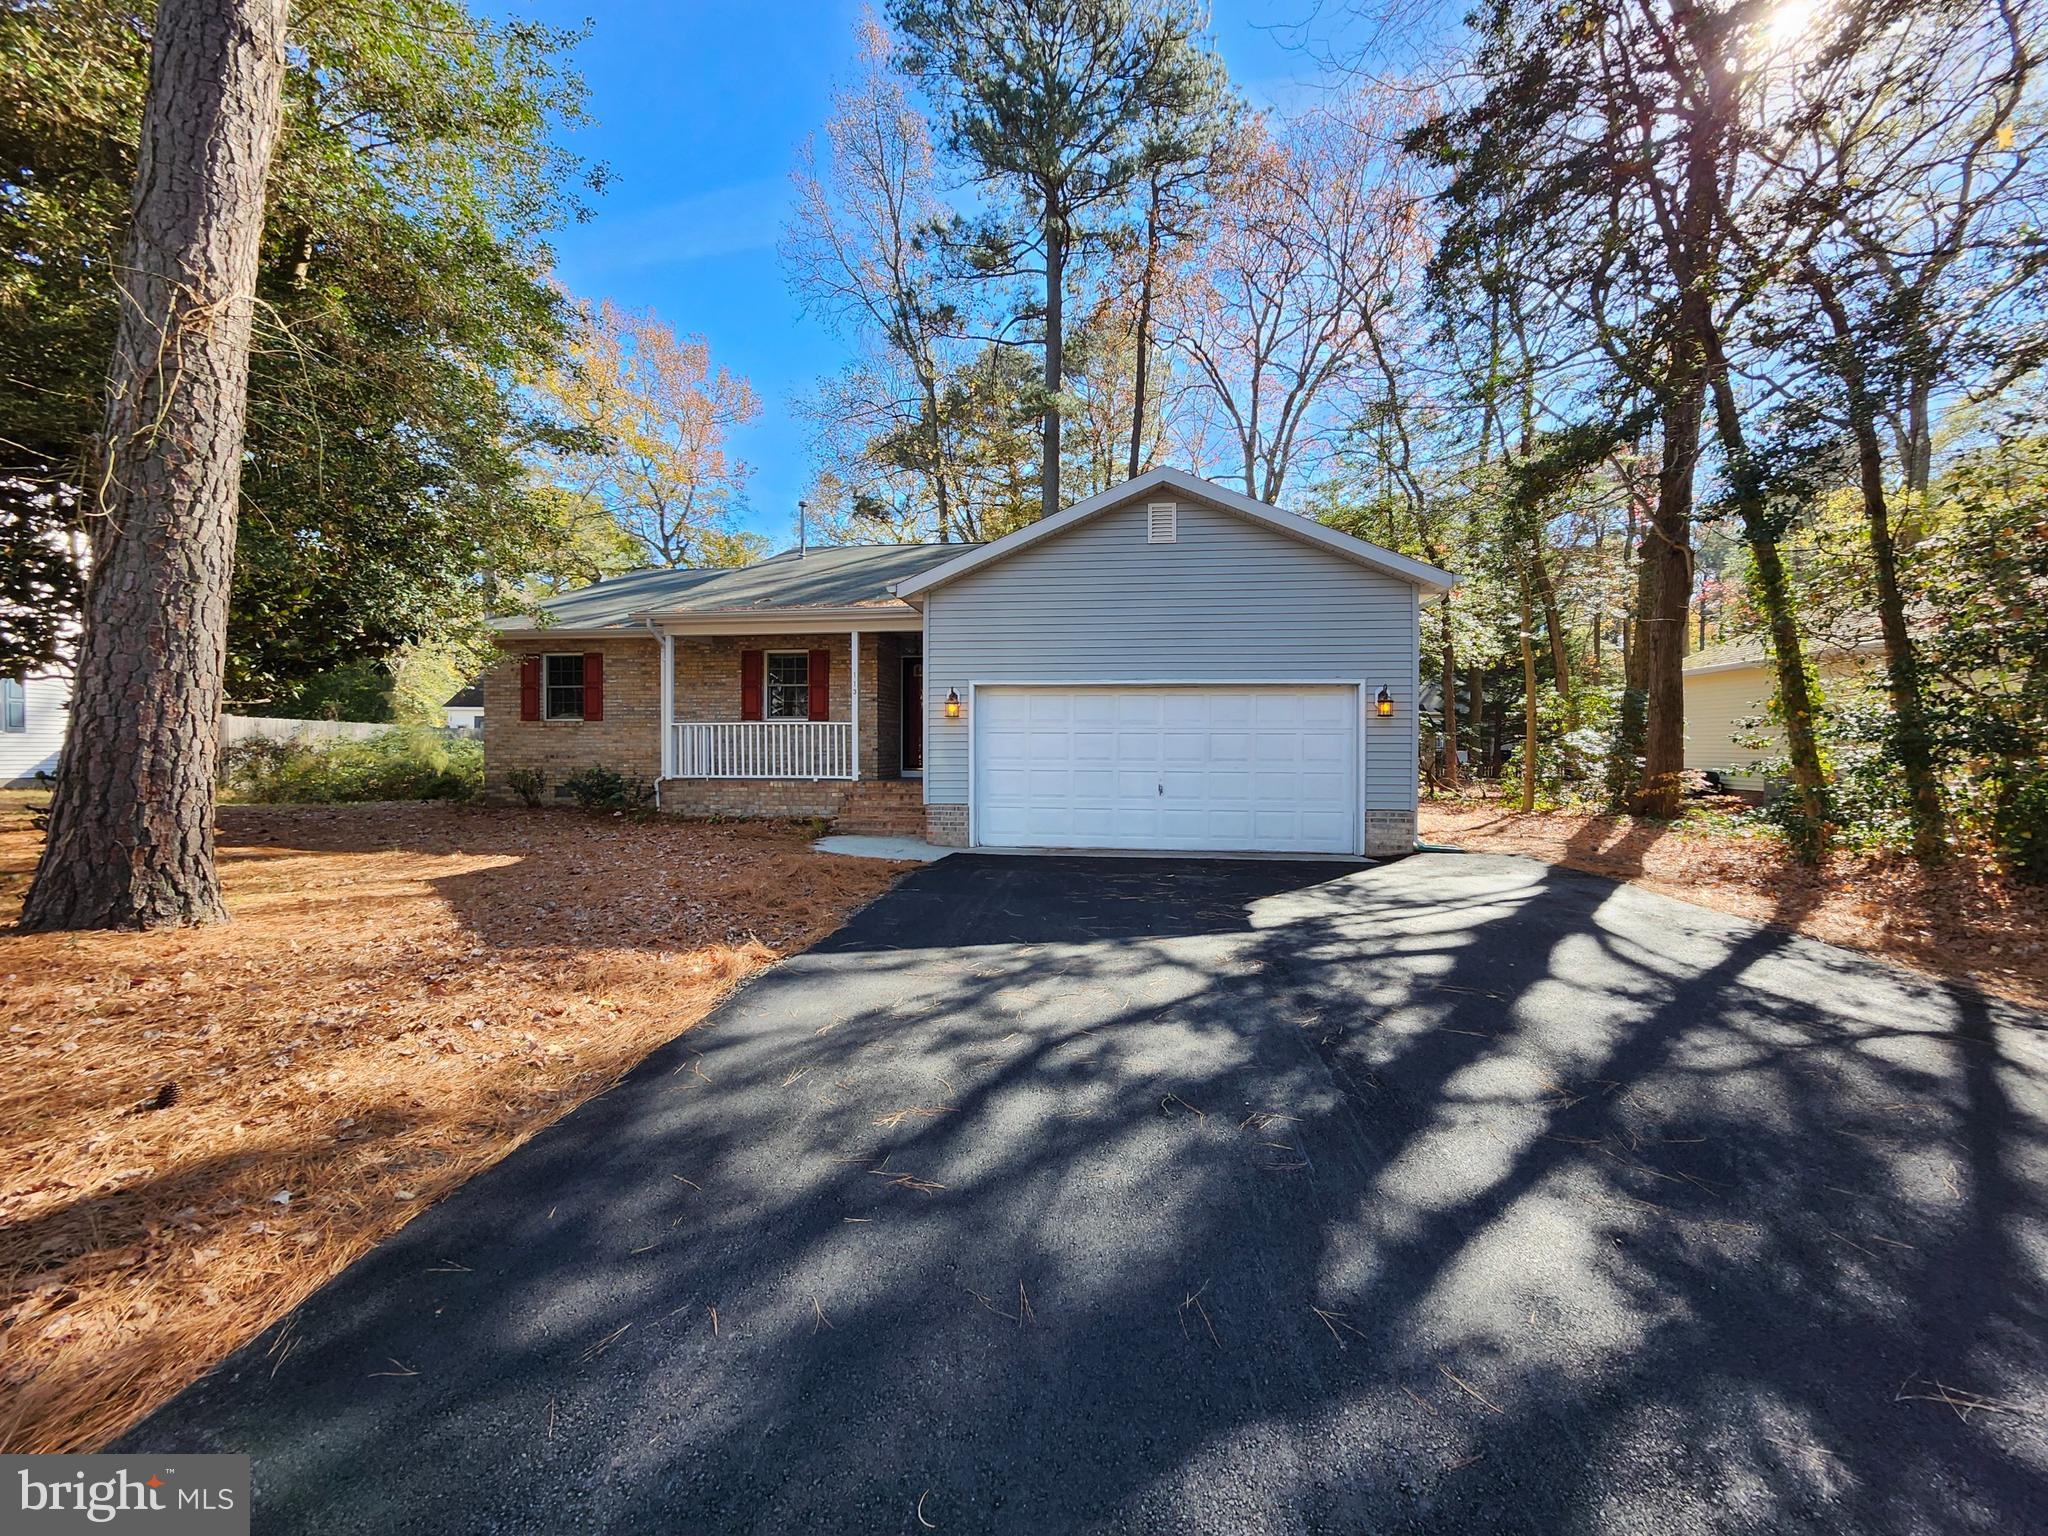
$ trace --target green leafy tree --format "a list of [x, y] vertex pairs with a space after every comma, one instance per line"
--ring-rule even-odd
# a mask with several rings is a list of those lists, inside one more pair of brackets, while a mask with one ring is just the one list
[[651, 311], [629, 312], [608, 301], [579, 307], [569, 346], [536, 377], [534, 384], [573, 429], [575, 436], [542, 452], [536, 466], [553, 494], [607, 515], [640, 547], [645, 563], [667, 567], [742, 565], [760, 553], [762, 541], [735, 526], [752, 468], [729, 451], [729, 434], [759, 416], [760, 405], [748, 381], [713, 363], [703, 337], [679, 337]]
[[1931, 616], [1922, 641], [1930, 728], [1940, 759], [1959, 766], [1965, 807], [2009, 866], [2029, 881], [2048, 884], [2048, 428], [2048, 412], [2031, 397], [2010, 412], [1989, 441], [1961, 452], [1932, 478], [1927, 511], [1928, 536], [1913, 551], [1907, 587], [1914, 608]]
[[[581, 212], [580, 196], [598, 180], [559, 147], [554, 130], [579, 120], [583, 88], [562, 62], [576, 35], [527, 23], [482, 21], [451, 0], [367, 0], [341, 10], [309, 6], [295, 16], [260, 256], [228, 640], [228, 695], [242, 701], [277, 699], [307, 679], [452, 629], [476, 630], [501, 599], [499, 572], [526, 573], [544, 561], [556, 524], [523, 470], [530, 449], [561, 431], [511, 380], [555, 355], [566, 331], [562, 299], [545, 283], [547, 232]], [[33, 548], [78, 515], [117, 310], [111, 258], [125, 230], [153, 13], [149, 6], [69, 0], [0, 11], [0, 53], [14, 98], [0, 126], [0, 237], [33, 259], [10, 262], [0, 284], [0, 420], [6, 423], [0, 540]], [[3, 665], [44, 656], [69, 614], [61, 571], [32, 590], [35, 627], [9, 623]]]
[[[1072, 263], [1101, 241], [1118, 212], [1180, 135], [1168, 125], [1208, 121], [1224, 94], [1222, 66], [1200, 36], [1203, 16], [1188, 0], [894, 0], [890, 17], [909, 45], [902, 63], [942, 105], [947, 147], [971, 167], [981, 183], [1012, 203], [1018, 221], [1027, 224], [1041, 282], [1040, 326], [1043, 341], [1040, 514], [1059, 511], [1066, 299]], [[1181, 142], [1191, 145], [1202, 136], [1193, 130]]]

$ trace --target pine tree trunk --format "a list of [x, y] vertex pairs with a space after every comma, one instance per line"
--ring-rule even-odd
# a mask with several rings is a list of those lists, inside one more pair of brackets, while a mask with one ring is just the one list
[[1820, 852], [1827, 840], [1825, 792], [1816, 734], [1813, 680], [1804, 653], [1778, 543], [1774, 538], [1751, 539], [1751, 551], [1758, 577], [1758, 597], [1766, 615], [1777, 680], [1779, 711], [1786, 735], [1793, 794], [1806, 824], [1800, 842], [1802, 853], [1812, 857]]
[[278, 133], [287, 5], [284, 0], [163, 0], [157, 9], [130, 229], [119, 270], [120, 307], [98, 477], [94, 547], [68, 736], [45, 847], [22, 916], [28, 929], [144, 928], [224, 919], [214, 859], [214, 785], [252, 318], [267, 174]]
[[1045, 302], [1044, 385], [1047, 396], [1042, 424], [1041, 517], [1050, 517], [1060, 510], [1060, 459], [1061, 417], [1057, 398], [1063, 384], [1063, 327], [1064, 233], [1057, 215], [1048, 208], [1045, 229]]
[[1458, 759], [1456, 654], [1454, 643], [1450, 592], [1440, 596], [1440, 679], [1444, 733], [1442, 781], [1451, 789], [1458, 790], [1461, 777]]
[[1467, 715], [1475, 777], [1479, 776], [1484, 754], [1483, 749], [1484, 708], [1483, 679], [1479, 671], [1475, 669], [1467, 673], [1468, 703]]
[[1946, 857], [1946, 819], [1942, 788], [1921, 691], [1919, 657], [1907, 620], [1897, 565], [1897, 546], [1892, 525], [1874, 405], [1850, 320], [1831, 279], [1810, 265], [1806, 272], [1834, 333], [1836, 371], [1844, 382], [1858, 458], [1859, 482], [1872, 554], [1879, 614], [1886, 655], [1887, 691], [1893, 714], [1893, 737], [1908, 792], [1914, 855], [1924, 863], [1938, 863]]
[[1533, 619], [1529, 573], [1525, 567], [1519, 572], [1520, 622], [1520, 646], [1524, 686], [1524, 738], [1522, 755], [1520, 809], [1526, 814], [1535, 810], [1539, 717], [1537, 695], [1537, 671], [1532, 631]]
[[1146, 244], [1136, 324], [1134, 371], [1133, 417], [1128, 459], [1128, 476], [1135, 479], [1141, 471], [1142, 445], [1145, 420], [1149, 349], [1154, 281], [1159, 248], [1159, 211], [1160, 191], [1156, 176], [1151, 184], [1147, 207]]
[[1694, 477], [1706, 388], [1696, 369], [1687, 369], [1674, 383], [1663, 413], [1663, 443], [1657, 502], [1652, 510], [1640, 558], [1640, 594], [1631, 654], [1631, 690], [1639, 690], [1643, 768], [1627, 804], [1636, 814], [1670, 820], [1681, 811], [1684, 732], [1682, 673], [1685, 622], [1692, 583], [1691, 516]]
[[936, 380], [929, 369], [920, 362], [916, 370], [921, 390], [929, 474], [935, 501], [938, 540], [941, 544], [951, 542], [953, 520], [944, 450], [944, 438]]
[[1748, 452], [1742, 420], [1725, 359], [1714, 343], [1712, 386], [1718, 434], [1734, 501], [1756, 571], [1756, 598], [1766, 618], [1776, 672], [1779, 712], [1786, 739], [1793, 794], [1803, 823], [1797, 841], [1802, 857], [1818, 857], [1828, 838], [1824, 774], [1819, 754], [1813, 679], [1807, 664], [1779, 542], [1780, 518]]

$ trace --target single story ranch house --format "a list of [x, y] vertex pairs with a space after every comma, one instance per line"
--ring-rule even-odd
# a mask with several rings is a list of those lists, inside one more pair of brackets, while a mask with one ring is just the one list
[[1448, 573], [1176, 470], [1157, 469], [991, 543], [832, 547], [783, 553], [741, 569], [639, 571], [549, 600], [538, 614], [498, 621], [505, 659], [484, 678], [484, 734], [490, 793], [504, 798], [512, 769], [537, 769], [558, 792], [563, 776], [596, 764], [657, 783], [660, 808], [683, 814], [830, 818], [840, 831], [889, 831], [952, 846], [1389, 855], [1412, 850], [1416, 836], [1418, 603], [1454, 580]]

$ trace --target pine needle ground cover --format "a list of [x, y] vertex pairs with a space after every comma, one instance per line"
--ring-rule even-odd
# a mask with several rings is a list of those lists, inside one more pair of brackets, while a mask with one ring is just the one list
[[[813, 854], [804, 828], [777, 824], [714, 825], [440, 806], [226, 807], [219, 818], [223, 877], [233, 921], [217, 927], [145, 934], [0, 934], [0, 1452], [89, 1451], [177, 1391], [404, 1223], [702, 1018], [741, 979], [829, 933], [909, 866]], [[41, 842], [17, 798], [0, 805], [0, 921], [12, 921]]]
[[1778, 836], [1565, 810], [1522, 815], [1497, 801], [1424, 799], [1419, 818], [1422, 839], [1477, 852], [1516, 854], [1633, 883], [1675, 898], [1789, 929], [1805, 936], [1876, 955], [2034, 1007], [2048, 1007], [2048, 888], [2015, 883], [1981, 854], [1964, 852], [1932, 875], [1902, 855], [1835, 852], [1817, 867], [1800, 863]]

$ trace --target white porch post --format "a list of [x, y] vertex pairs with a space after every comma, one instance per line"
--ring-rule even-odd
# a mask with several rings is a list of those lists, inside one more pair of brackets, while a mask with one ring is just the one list
[[861, 776], [860, 683], [860, 633], [856, 628], [850, 632], [851, 656], [851, 718], [853, 729], [851, 777], [857, 781]]
[[677, 768], [674, 723], [674, 635], [664, 630], [660, 638], [660, 753], [661, 771], [664, 778], [675, 778]]

